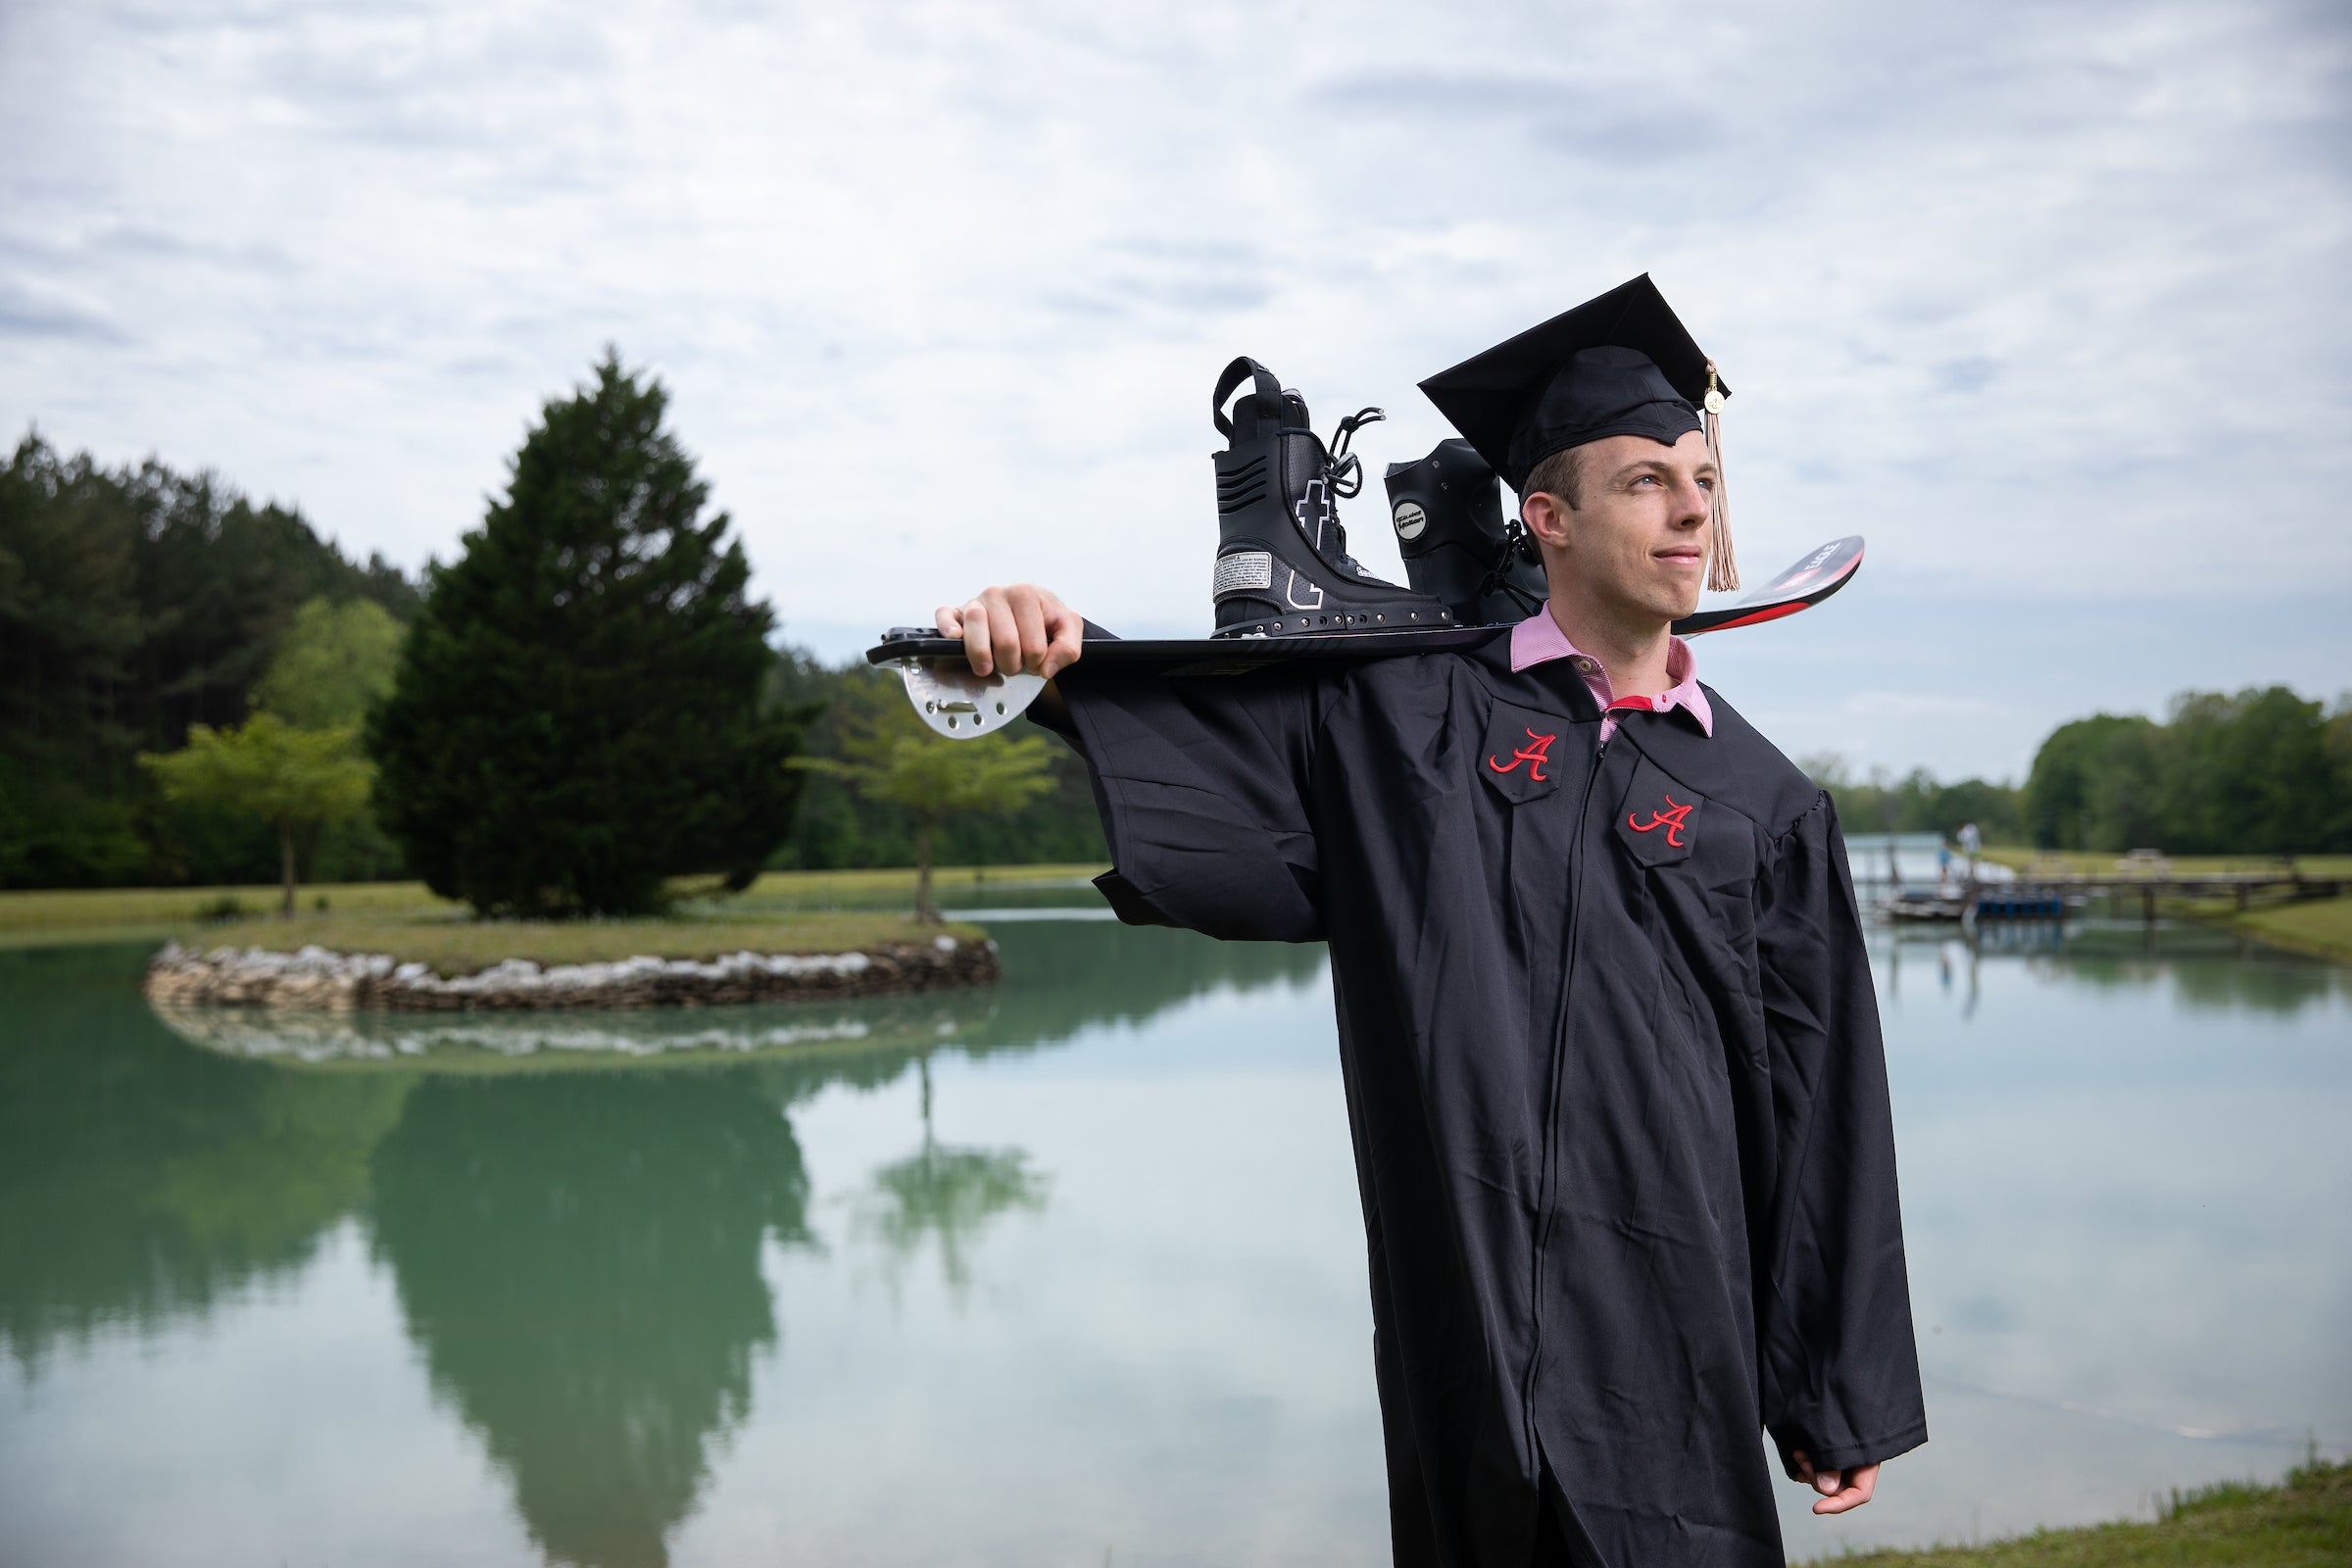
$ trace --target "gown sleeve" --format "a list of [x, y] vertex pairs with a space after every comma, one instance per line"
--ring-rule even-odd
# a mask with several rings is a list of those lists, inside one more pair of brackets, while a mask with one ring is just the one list
[[1758, 956], [1775, 1108], [1776, 1148], [1770, 1265], [1757, 1314], [1765, 1423], [1793, 1478], [1791, 1450], [1804, 1449], [1818, 1469], [1841, 1469], [1890, 1458], [1927, 1441], [1902, 1238], [1888, 1087], [1877, 1007], [1848, 864], [1832, 804], [1825, 795], [1768, 845], [1760, 891]]
[[1069, 718], [1055, 727], [1086, 757], [1114, 869], [1096, 880], [1116, 912], [1127, 923], [1173, 925], [1223, 939], [1307, 942], [1324, 937], [1316, 846], [1306, 803], [1322, 696], [1312, 671], [1277, 667], [1238, 676], [1186, 680], [1112, 668], [1099, 671], [1072, 668], [1057, 682]]

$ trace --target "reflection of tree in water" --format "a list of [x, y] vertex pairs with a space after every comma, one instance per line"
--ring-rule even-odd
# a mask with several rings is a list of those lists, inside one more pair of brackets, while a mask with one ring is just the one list
[[[1041, 924], [1003, 934], [1008, 984], [994, 991], [881, 999], [847, 1009], [866, 1029], [862, 1040], [726, 1067], [431, 1078], [375, 1157], [375, 1231], [436, 1385], [454, 1401], [512, 1478], [521, 1515], [552, 1557], [583, 1563], [660, 1563], [665, 1536], [690, 1510], [706, 1475], [710, 1442], [743, 1416], [753, 1353], [778, 1334], [759, 1260], [762, 1238], [805, 1239], [806, 1170], [781, 1110], [834, 1086], [882, 1087], [913, 1067], [928, 1085], [927, 1057], [943, 1046], [979, 1055], [1040, 1049], [1100, 1020], [1146, 1017], [1211, 984], [1311, 979], [1320, 950], [1279, 950], [1280, 960], [1162, 932]], [[927, 1093], [923, 1148], [878, 1176], [868, 1216], [876, 1236], [902, 1260], [935, 1240], [953, 1288], [963, 1286], [969, 1239], [995, 1215], [1043, 1202], [1043, 1185], [1018, 1151], [942, 1147], [930, 1135]]]
[[365, 1203], [369, 1150], [399, 1118], [413, 1076], [295, 1074], [191, 1050], [157, 1021], [136, 990], [146, 952], [136, 947], [0, 954], [0, 1011], [9, 1037], [0, 1054], [0, 1338], [27, 1369], [60, 1338], [125, 1321], [152, 1332], [177, 1313], [201, 1313], [254, 1278], [290, 1273], [313, 1257], [321, 1232]]
[[[710, 1443], [745, 1413], [752, 1356], [779, 1333], [759, 1258], [764, 1239], [805, 1240], [806, 1170], [783, 1110], [832, 1086], [880, 1087], [949, 1049], [979, 1056], [1051, 1048], [1095, 1025], [1139, 1022], [1209, 988], [1310, 984], [1322, 967], [1321, 949], [1233, 945], [1102, 923], [1007, 924], [998, 930], [1007, 981], [1004, 988], [840, 1004], [853, 1029], [834, 1042], [754, 1056], [738, 1065], [548, 1071], [480, 1051], [458, 1076], [397, 1062], [297, 1067], [191, 1046], [160, 1023], [136, 990], [145, 951], [133, 948], [0, 954], [0, 1009], [10, 1036], [0, 1054], [0, 1338], [29, 1367], [56, 1339], [125, 1319], [147, 1326], [207, 1310], [251, 1278], [299, 1270], [336, 1220], [368, 1212], [431, 1377], [511, 1477], [520, 1512], [551, 1557], [585, 1563], [657, 1563], [706, 1477]], [[872, 1231], [905, 1259], [936, 1238], [952, 1287], [961, 1290], [970, 1237], [995, 1216], [1042, 1202], [1043, 1186], [1017, 1152], [939, 1146], [926, 1123], [923, 1148], [876, 1177]], [[827, 1011], [803, 1006], [600, 1018], [599, 1026], [662, 1037]]]
[[1967, 933], [1952, 927], [1933, 935], [1883, 931], [1872, 944], [1888, 997], [1899, 995], [1907, 964], [1934, 963], [1941, 974], [1956, 968], [1966, 984], [1967, 1011], [1972, 1011], [1981, 967], [2020, 962], [2042, 981], [2115, 993], [2140, 992], [2169, 980], [2184, 1012], [2240, 1012], [2285, 1016], [2340, 999], [2352, 999], [2352, 970], [2255, 941], [2226, 926], [2186, 920], [2150, 930], [2134, 921], [2104, 921], [2068, 924], [1989, 923]]
[[1327, 951], [1319, 944], [1222, 943], [1194, 933], [1158, 928], [1137, 928], [1106, 921], [1009, 923], [994, 930], [1005, 982], [1000, 1006], [978, 1037], [983, 1044], [1057, 1043], [1093, 1025], [1139, 1023], [1203, 993], [1222, 988], [1248, 992], [1278, 985], [1298, 988], [1313, 983], [1324, 970]]
[[2169, 978], [2184, 1010], [2191, 1012], [2246, 1012], [2288, 1017], [2310, 1006], [2352, 997], [2352, 971], [2320, 959], [2262, 945], [2225, 926], [2187, 921], [2151, 930], [2128, 921], [2070, 929], [2063, 954], [2034, 958], [2037, 971], [2102, 991], [2132, 991]]
[[772, 1300], [760, 1267], [762, 1241], [804, 1242], [808, 1179], [794, 1132], [749, 1071], [725, 1069], [436, 1079], [420, 1087], [374, 1159], [377, 1249], [394, 1270], [411, 1336], [422, 1349], [435, 1389], [452, 1400], [511, 1479], [522, 1519], [552, 1559], [584, 1564], [658, 1564], [666, 1560], [664, 1537], [688, 1513], [707, 1475], [710, 1443], [747, 1412], [753, 1352], [777, 1339]]
[[1014, 1209], [1036, 1211], [1046, 1204], [1047, 1178], [1028, 1169], [1025, 1151], [938, 1145], [933, 1133], [933, 1088], [928, 1055], [919, 1060], [922, 1142], [915, 1154], [877, 1170], [858, 1211], [858, 1229], [880, 1242], [890, 1262], [893, 1288], [928, 1237], [936, 1240], [943, 1274], [953, 1298], [960, 1304], [972, 1281], [967, 1250], [992, 1218]]

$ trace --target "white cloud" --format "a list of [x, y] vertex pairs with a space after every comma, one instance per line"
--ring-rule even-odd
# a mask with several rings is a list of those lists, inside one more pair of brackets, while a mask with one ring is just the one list
[[[1711, 16], [1655, 6], [1419, 8], [879, 5], [852, 8], [86, 6], [33, 0], [0, 18], [0, 419], [121, 459], [149, 452], [300, 503], [326, 531], [409, 563], [454, 550], [541, 400], [574, 383], [608, 340], [669, 382], [676, 418], [791, 627], [839, 646], [988, 579], [1045, 577], [1108, 624], [1178, 628], [1206, 622], [1208, 384], [1235, 352], [1260, 357], [1306, 393], [1320, 420], [1376, 401], [1394, 416], [1364, 440], [1368, 467], [1415, 455], [1446, 433], [1415, 380], [1634, 271], [1652, 270], [1738, 388], [1726, 434], [1746, 558], [1772, 564], [1834, 533], [1872, 535], [1875, 593], [1905, 581], [1937, 598], [2108, 602], [2196, 594], [2223, 637], [2262, 638], [2267, 596], [2352, 590], [2346, 321], [2348, 30], [2339, 11], [2278, 3], [1891, 8], [1819, 3]], [[1376, 499], [1351, 513], [1367, 560], [1396, 567]], [[2328, 669], [2278, 669], [2321, 688], [2352, 681], [2352, 649], [2338, 636]]]

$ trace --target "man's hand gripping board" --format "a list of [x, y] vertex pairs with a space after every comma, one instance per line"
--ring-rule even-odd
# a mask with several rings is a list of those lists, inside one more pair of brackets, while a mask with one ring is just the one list
[[982, 676], [973, 673], [959, 647], [953, 657], [905, 657], [894, 660], [916, 713], [933, 731], [952, 739], [970, 739], [1003, 727], [1028, 708], [1047, 683], [1044, 676], [1022, 672]]

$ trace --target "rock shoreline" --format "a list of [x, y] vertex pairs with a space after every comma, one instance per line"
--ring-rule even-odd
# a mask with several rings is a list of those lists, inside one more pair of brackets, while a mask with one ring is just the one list
[[163, 1004], [350, 1010], [448, 1011], [481, 1009], [623, 1008], [824, 999], [907, 993], [995, 983], [1000, 977], [994, 942], [967, 942], [944, 934], [927, 944], [886, 944], [856, 952], [808, 955], [740, 953], [707, 960], [637, 956], [614, 961], [542, 966], [528, 959], [508, 959], [469, 976], [443, 978], [421, 962], [402, 962], [389, 955], [338, 954], [313, 945], [292, 953], [223, 947], [204, 952], [170, 944], [151, 960], [143, 987], [148, 999]]

